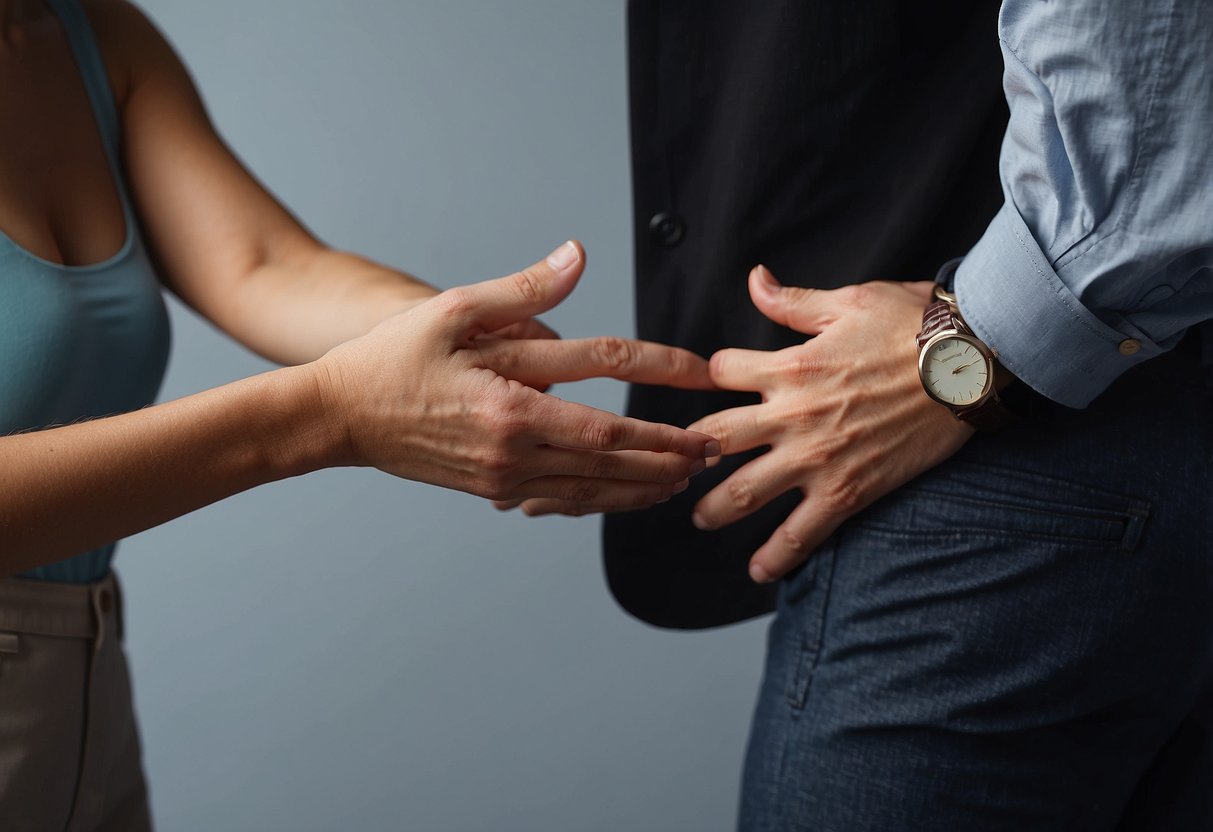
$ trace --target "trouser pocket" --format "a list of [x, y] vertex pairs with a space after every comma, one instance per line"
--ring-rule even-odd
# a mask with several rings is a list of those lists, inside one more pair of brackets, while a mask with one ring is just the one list
[[803, 709], [821, 650], [835, 563], [835, 545], [832, 538], [812, 554], [798, 571], [784, 583], [781, 589], [777, 613], [787, 641], [786, 648], [791, 654], [786, 690], [787, 701], [794, 709]]

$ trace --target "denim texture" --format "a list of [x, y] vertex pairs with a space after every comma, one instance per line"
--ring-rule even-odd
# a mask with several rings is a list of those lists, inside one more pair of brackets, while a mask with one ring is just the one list
[[972, 439], [957, 456], [854, 516], [781, 587], [744, 775], [740, 829], [757, 830], [1184, 830], [1213, 829], [1213, 765], [1210, 758], [1211, 684], [1213, 677], [1213, 559], [1210, 555], [1210, 463], [1213, 458], [1213, 397], [1191, 358], [1170, 355], [1128, 373], [1086, 411], [1062, 411], [1047, 421]]

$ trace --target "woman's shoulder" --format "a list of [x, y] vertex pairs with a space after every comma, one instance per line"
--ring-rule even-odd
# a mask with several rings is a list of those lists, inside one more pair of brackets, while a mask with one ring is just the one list
[[141, 26], [150, 26], [150, 20], [138, 6], [128, 0], [76, 0], [79, 6], [84, 10], [93, 26], [100, 32], [102, 28], [113, 31], [130, 27], [137, 29]]
[[87, 16], [108, 72], [116, 103], [121, 110], [134, 85], [147, 73], [154, 71], [157, 64], [167, 60], [173, 60], [173, 52], [165, 38], [146, 14], [133, 3], [123, 0], [79, 0], [79, 5]]

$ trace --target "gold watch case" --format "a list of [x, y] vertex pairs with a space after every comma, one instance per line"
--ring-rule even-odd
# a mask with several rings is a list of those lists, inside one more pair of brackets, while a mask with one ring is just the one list
[[[920, 346], [918, 357], [918, 372], [924, 390], [931, 399], [957, 413], [961, 413], [979, 407], [987, 402], [996, 392], [995, 370], [997, 356], [991, 349], [969, 331], [959, 316], [955, 296], [937, 285], [935, 289], [936, 297], [946, 302], [952, 311], [953, 326], [936, 333]], [[985, 362], [986, 378], [983, 389], [975, 399], [961, 404], [941, 396], [933, 390], [927, 366], [928, 358], [939, 343], [946, 340], [959, 340], [975, 348]]]

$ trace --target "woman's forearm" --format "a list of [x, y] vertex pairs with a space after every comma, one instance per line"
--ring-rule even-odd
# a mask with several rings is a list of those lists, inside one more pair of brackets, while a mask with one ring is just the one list
[[317, 245], [299, 246], [289, 254], [266, 261], [237, 282], [232, 306], [230, 334], [261, 355], [284, 365], [301, 364], [318, 358], [334, 346], [364, 334], [384, 320], [436, 295], [437, 290], [406, 273], [395, 271], [354, 254], [337, 251]]
[[36, 432], [0, 437], [0, 575], [10, 575], [83, 552], [153, 526], [255, 486], [344, 461], [336, 456], [341, 441], [323, 411], [313, 367], [277, 370], [164, 404], [125, 414]]

